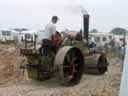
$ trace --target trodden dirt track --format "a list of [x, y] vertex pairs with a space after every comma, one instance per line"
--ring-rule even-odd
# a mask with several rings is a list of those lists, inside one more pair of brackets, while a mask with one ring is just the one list
[[108, 60], [110, 64], [109, 67], [108, 72], [107, 72], [103, 75], [97, 76], [99, 75], [92, 75], [84, 74], [84, 75], [80, 83], [80, 84], [77, 85], [72, 87], [64, 87], [60, 85], [59, 84], [56, 80], [55, 78], [42, 82], [40, 82], [28, 79], [23, 77], [22, 74], [22, 70], [19, 69], [19, 65], [22, 61], [23, 60], [22, 57], [19, 56], [19, 51], [18, 47], [15, 47], [11, 45], [0, 45], [0, 96], [118, 96], [119, 89], [120, 85], [121, 73], [121, 61], [116, 57], [114, 57], [108, 56]]

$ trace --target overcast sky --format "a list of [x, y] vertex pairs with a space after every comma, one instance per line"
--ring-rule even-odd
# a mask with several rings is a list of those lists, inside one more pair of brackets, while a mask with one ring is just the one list
[[128, 23], [127, 19], [128, 15], [127, 9], [128, 11], [128, 0], [0, 0], [0, 28], [6, 28], [25, 27], [36, 30], [37, 29], [44, 29], [44, 27], [50, 20], [53, 15], [57, 15], [59, 18], [60, 19], [57, 25], [58, 30], [71, 29], [78, 30], [83, 27], [82, 17], [81, 8], [82, 7], [86, 9], [90, 15], [90, 29], [96, 28], [103, 32], [107, 32], [113, 28], [114, 27], [120, 27], [127, 28], [128, 30]]

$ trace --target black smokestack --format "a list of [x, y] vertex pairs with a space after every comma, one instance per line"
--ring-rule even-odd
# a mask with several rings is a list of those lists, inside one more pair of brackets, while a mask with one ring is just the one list
[[89, 15], [87, 14], [83, 14], [83, 23], [84, 27], [83, 25], [84, 29], [84, 37], [88, 42], [88, 38], [89, 28]]
[[83, 30], [84, 28], [84, 33], [83, 34], [85, 39], [88, 41], [88, 37], [89, 29], [89, 15], [87, 11], [82, 7], [83, 20], [83, 28], [84, 26]]

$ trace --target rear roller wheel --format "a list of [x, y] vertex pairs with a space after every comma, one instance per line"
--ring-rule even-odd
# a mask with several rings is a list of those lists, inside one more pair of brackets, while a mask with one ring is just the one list
[[61, 49], [59, 51], [56, 56], [55, 61], [55, 67], [56, 65], [58, 70], [56, 74], [57, 78], [59, 78], [60, 83], [66, 86], [71, 86], [79, 83], [83, 74], [84, 70], [84, 63], [83, 56], [81, 52], [78, 48], [74, 47], [71, 47], [67, 46], [69, 47], [64, 47]]

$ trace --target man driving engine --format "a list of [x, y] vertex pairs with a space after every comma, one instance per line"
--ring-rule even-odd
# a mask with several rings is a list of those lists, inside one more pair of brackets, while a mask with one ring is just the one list
[[51, 20], [51, 22], [46, 25], [45, 30], [47, 37], [46, 39], [50, 40], [54, 39], [53, 38], [56, 34], [56, 28], [55, 24], [57, 23], [58, 19], [58, 17], [57, 16], [53, 16]]
[[55, 24], [57, 23], [58, 19], [58, 17], [57, 16], [53, 16], [51, 20], [45, 27], [45, 32], [46, 36], [45, 34], [45, 39], [42, 40], [42, 46], [44, 50], [43, 51], [47, 54], [49, 53], [47, 53], [51, 48], [51, 47], [55, 42], [56, 44], [55, 40], [56, 42], [56, 36], [57, 38], [56, 33], [56, 28]]

